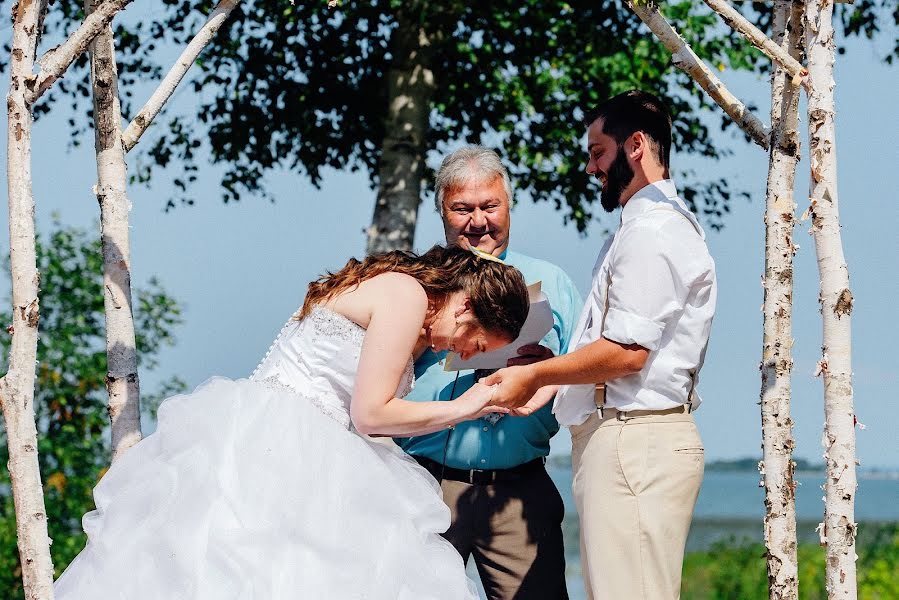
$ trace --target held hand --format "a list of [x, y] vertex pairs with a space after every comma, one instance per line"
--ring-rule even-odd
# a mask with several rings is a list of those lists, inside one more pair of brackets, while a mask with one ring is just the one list
[[465, 401], [471, 409], [469, 419], [477, 419], [490, 413], [499, 412], [505, 414], [509, 412], [509, 408], [503, 407], [493, 406], [493, 399], [497, 390], [497, 386], [490, 386], [479, 383], [475, 383], [459, 400]]
[[481, 418], [491, 414], [497, 413], [504, 414], [510, 414], [510, 409], [505, 407], [495, 406], [489, 404], [483, 408], [475, 415], [474, 415], [473, 419]]
[[536, 402], [534, 398], [533, 398], [520, 407], [512, 409], [509, 413], [511, 416], [522, 417], [526, 417], [531, 415], [545, 404], [541, 402]]
[[528, 416], [544, 407], [554, 397], [558, 390], [558, 386], [547, 386], [539, 389], [523, 406], [512, 409], [510, 414], [513, 416]]
[[486, 385], [499, 385], [490, 404], [511, 409], [520, 407], [526, 404], [536, 392], [539, 387], [534, 379], [532, 368], [524, 367], [510, 367], [500, 370], [483, 380]]
[[518, 356], [512, 358], [507, 361], [508, 367], [526, 365], [546, 360], [555, 356], [552, 350], [539, 344], [529, 344], [517, 348]]

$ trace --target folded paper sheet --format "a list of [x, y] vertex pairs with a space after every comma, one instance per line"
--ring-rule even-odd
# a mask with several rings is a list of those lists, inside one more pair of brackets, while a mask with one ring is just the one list
[[477, 354], [468, 360], [463, 361], [457, 354], [451, 353], [447, 356], [445, 370], [450, 371], [477, 369], [497, 369], [506, 367], [509, 359], [518, 356], [518, 348], [530, 344], [538, 343], [549, 332], [553, 325], [553, 314], [548, 300], [541, 290], [541, 282], [528, 286], [530, 305], [526, 320], [517, 339], [510, 344], [499, 349], [491, 352]]

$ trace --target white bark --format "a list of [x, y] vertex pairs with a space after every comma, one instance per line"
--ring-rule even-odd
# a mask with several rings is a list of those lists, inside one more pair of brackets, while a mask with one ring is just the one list
[[[798, 598], [798, 574], [793, 451], [794, 445], [790, 408], [791, 396], [792, 349], [793, 259], [796, 249], [793, 240], [795, 205], [793, 195], [796, 169], [800, 154], [799, 148], [798, 117], [799, 88], [791, 83], [792, 73], [775, 65], [771, 79], [771, 136], [765, 221], [766, 227], [763, 355], [761, 365], [761, 407], [763, 446], [762, 472], [765, 491], [765, 536], [770, 600], [794, 600]], [[790, 54], [794, 61], [801, 56], [802, 38], [802, 5], [789, 0], [776, 0], [773, 11], [773, 34], [779, 49]]]
[[852, 599], [857, 597], [854, 504], [856, 490], [855, 421], [851, 375], [851, 324], [852, 296], [849, 286], [848, 269], [843, 255], [838, 208], [833, 65], [835, 60], [834, 31], [832, 21], [833, 3], [829, 0], [808, 0], [805, 9], [805, 29], [809, 74], [808, 122], [811, 175], [809, 213], [811, 217], [820, 279], [820, 301], [823, 324], [822, 358], [818, 370], [823, 376], [825, 419], [823, 442], [827, 468], [825, 512], [822, 535], [826, 541], [826, 586], [829, 598]]
[[[96, 11], [85, 18], [81, 26], [62, 44], [46, 52], [37, 62], [39, 70], [38, 74], [29, 73], [27, 85], [29, 89], [26, 99], [29, 104], [33, 104], [57, 79], [63, 75], [74, 60], [86, 51], [88, 46], [95, 36], [109, 23], [116, 14], [133, 0], [106, 0], [98, 6]], [[27, 0], [22, 0], [21, 4], [26, 4]]]
[[33, 80], [33, 66], [46, 2], [22, 2], [13, 6], [13, 29], [10, 64], [11, 86], [8, 94], [7, 169], [12, 304], [11, 345], [7, 373], [0, 381], [0, 400], [7, 436], [9, 455], [8, 465], [16, 518], [17, 540], [26, 600], [53, 599], [53, 568], [37, 450], [38, 446], [34, 407], [34, 391], [39, 319], [39, 274], [37, 267], [31, 168], [32, 112], [28, 97]]
[[[90, 45], [91, 73], [94, 112], [95, 146], [98, 177], [97, 195], [101, 212], [101, 233], [103, 260], [104, 304], [106, 325], [108, 413], [111, 421], [111, 439], [112, 461], [117, 460], [127, 449], [141, 440], [139, 381], [132, 304], [130, 260], [129, 221], [130, 202], [127, 197], [127, 170], [121, 138], [121, 115], [112, 27], [108, 23]], [[85, 4], [86, 13], [90, 15], [97, 6], [89, 0]]]
[[122, 136], [125, 152], [131, 150], [161, 110], [188, 71], [204, 48], [209, 44], [221, 26], [241, 0], [220, 0], [202, 27], [185, 48], [178, 59], [144, 106], [127, 127]]
[[412, 247], [425, 168], [430, 102], [435, 86], [434, 75], [430, 65], [431, 44], [424, 26], [417, 18], [421, 11], [420, 2], [410, 2], [399, 13], [400, 25], [394, 30], [391, 41], [392, 64], [388, 73], [388, 112], [379, 168], [379, 188], [371, 226], [368, 231], [368, 252], [372, 253], [398, 249], [408, 250]]
[[[795, 57], [791, 55], [788, 49], [782, 47], [767, 36], [744, 17], [726, 0], [704, 0], [707, 5], [720, 16], [731, 29], [740, 33], [754, 46], [764, 53], [782, 69], [789, 74], [793, 83], [797, 83], [807, 76], [808, 72]], [[775, 0], [775, 11], [779, 2]]]
[[17, 538], [26, 600], [53, 600], [53, 570], [37, 451], [37, 436], [34, 407], [34, 392], [39, 316], [39, 274], [37, 270], [31, 163], [32, 104], [85, 49], [90, 40], [129, 0], [109, 0], [97, 14], [86, 20], [67, 42], [44, 57], [47, 61], [39, 76], [34, 73], [37, 46], [47, 1], [31, 2], [24, 0], [13, 6], [13, 34], [10, 66], [11, 84], [8, 96], [7, 175], [13, 315], [8, 371], [0, 381], [0, 406], [3, 412], [8, 441], [10, 478], [17, 525]]
[[709, 94], [709, 95], [753, 141], [763, 148], [768, 150], [769, 132], [754, 114], [724, 86], [723, 82], [709, 69], [659, 12], [657, 8], [648, 4], [641, 5], [635, 0], [626, 0], [628, 5], [672, 54], [672, 63], [686, 73]]

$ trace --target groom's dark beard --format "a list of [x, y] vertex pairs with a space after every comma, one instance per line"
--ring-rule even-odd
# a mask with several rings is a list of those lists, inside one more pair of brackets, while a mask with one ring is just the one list
[[602, 207], [608, 212], [612, 212], [619, 207], [621, 196], [624, 190], [633, 180], [635, 173], [628, 163], [623, 146], [619, 146], [616, 157], [611, 164], [606, 175], [606, 182], [602, 188], [600, 198]]

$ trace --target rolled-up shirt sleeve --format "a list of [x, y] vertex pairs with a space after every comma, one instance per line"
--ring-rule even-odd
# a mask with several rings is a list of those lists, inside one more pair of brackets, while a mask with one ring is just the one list
[[608, 290], [608, 307], [603, 328], [603, 338], [623, 344], [636, 344], [652, 352], [658, 349], [666, 326], [672, 315], [683, 307], [687, 289], [679, 272], [676, 243], [657, 226], [641, 224], [631, 229], [625, 234], [627, 238], [619, 241], [609, 263], [610, 279]]

